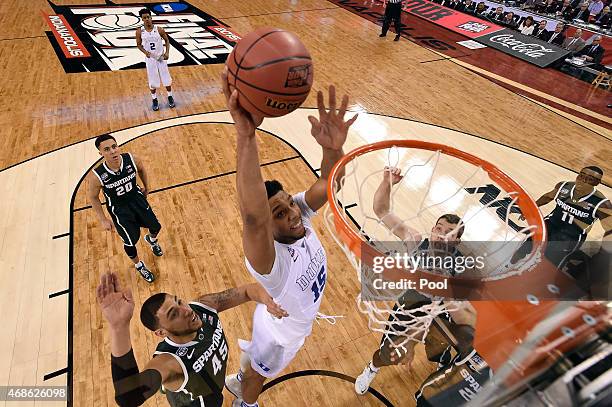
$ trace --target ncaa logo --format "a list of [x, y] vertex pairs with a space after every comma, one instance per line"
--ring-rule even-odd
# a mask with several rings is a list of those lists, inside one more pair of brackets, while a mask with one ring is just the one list
[[180, 347], [176, 352], [176, 354], [180, 357], [184, 356], [186, 355], [188, 350], [187, 347]]
[[81, 22], [82, 27], [94, 31], [118, 31], [133, 30], [142, 25], [141, 18], [133, 15], [125, 14], [117, 14], [113, 15], [100, 15], [87, 18]]

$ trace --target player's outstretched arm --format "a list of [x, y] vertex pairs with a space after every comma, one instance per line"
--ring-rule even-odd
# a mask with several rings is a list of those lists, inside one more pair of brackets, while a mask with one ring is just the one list
[[279, 305], [275, 303], [271, 297], [259, 283], [252, 283], [216, 293], [204, 295], [198, 298], [198, 301], [210, 306], [218, 312], [224, 311], [250, 301], [254, 301], [266, 305], [268, 312], [278, 318], [289, 316]]
[[[336, 92], [335, 88], [332, 84], [329, 88], [329, 111], [326, 110], [323, 92], [319, 91], [317, 94], [317, 101], [319, 116], [319, 120], [313, 116], [308, 117], [311, 124], [311, 134], [322, 148], [323, 154], [321, 165], [321, 177], [305, 192], [305, 199], [309, 207], [314, 211], [320, 209], [327, 201], [327, 181], [333, 167], [338, 160], [344, 155], [343, 146], [347, 138], [348, 130], [357, 118], [358, 113], [345, 122], [344, 119], [348, 105], [348, 96], [344, 94], [339, 111], [336, 108]], [[339, 182], [344, 175], [344, 168], [337, 178]]]
[[97, 176], [92, 173], [88, 175], [88, 198], [89, 202], [97, 216], [101, 225], [104, 230], [110, 231], [113, 227], [113, 223], [105, 216], [103, 211], [102, 206], [99, 200], [99, 194], [102, 188], [100, 181]]
[[132, 348], [129, 328], [134, 308], [134, 302], [130, 291], [121, 289], [117, 275], [113, 273], [106, 273], [102, 275], [100, 284], [97, 289], [97, 298], [103, 315], [110, 325], [111, 355], [111, 368], [116, 402], [122, 407], [140, 406], [147, 399], [154, 395], [162, 384], [170, 389], [178, 389], [183, 379], [183, 372], [177, 361], [169, 355], [161, 355], [151, 360], [145, 367], [144, 371], [140, 373]]
[[373, 210], [376, 215], [385, 225], [392, 232], [398, 237], [408, 243], [413, 242], [415, 246], [421, 241], [422, 237], [420, 233], [403, 222], [401, 218], [390, 210], [390, 197], [392, 186], [400, 182], [403, 177], [399, 168], [393, 167], [385, 167], [383, 173], [383, 178], [375, 193], [373, 203]]
[[542, 206], [547, 204], [553, 200], [558, 191], [562, 184], [562, 182], [558, 182], [560, 183], [557, 183], [553, 190], [550, 191], [546, 193], [536, 200], [536, 204], [539, 206]]
[[263, 118], [253, 116], [239, 105], [237, 89], [230, 94], [229, 86], [227, 80], [227, 67], [225, 67], [221, 76], [221, 82], [231, 116], [232, 116], [237, 134], [236, 180], [240, 211], [243, 224], [243, 248], [246, 258], [255, 271], [264, 275], [269, 274], [274, 263], [275, 255], [274, 242], [272, 230], [272, 216], [261, 171], [255, 130], [262, 123]]

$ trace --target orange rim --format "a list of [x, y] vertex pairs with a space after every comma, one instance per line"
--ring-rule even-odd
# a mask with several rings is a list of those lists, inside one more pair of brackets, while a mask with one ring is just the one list
[[334, 166], [329, 177], [327, 186], [328, 200], [334, 216], [334, 223], [339, 236], [356, 256], [361, 257], [361, 246], [363, 239], [349, 224], [344, 217], [341, 210], [336, 203], [336, 197], [334, 186], [338, 172], [355, 158], [373, 151], [394, 147], [412, 148], [433, 151], [440, 151], [445, 154], [461, 159], [484, 169], [494, 181], [506, 191], [516, 192], [518, 196], [516, 202], [529, 225], [536, 225], [532, 239], [542, 247], [546, 240], [544, 220], [535, 202], [523, 188], [509, 176], [490, 162], [468, 153], [446, 145], [416, 140], [385, 140], [356, 148], [343, 156]]

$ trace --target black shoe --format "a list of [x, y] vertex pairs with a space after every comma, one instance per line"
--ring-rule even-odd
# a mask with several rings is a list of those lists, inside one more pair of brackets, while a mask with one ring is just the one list
[[155, 98], [154, 100], [153, 98], [152, 107], [153, 111], [158, 111], [159, 109], [159, 103], [157, 98]]
[[138, 266], [136, 269], [140, 274], [147, 282], [152, 283], [155, 279], [155, 277], [153, 273], [148, 269], [144, 263], [142, 261], [142, 265], [139, 269]]
[[172, 96], [168, 96], [168, 100], [169, 106], [170, 108], [174, 108], [175, 106], [174, 100]]
[[400, 37], [400, 35], [396, 35], [394, 39], [394, 41], [399, 41]]
[[153, 254], [159, 257], [163, 255], [163, 252], [161, 246], [160, 246], [158, 241], [152, 242], [149, 234], [146, 234], [144, 238], [145, 240], [151, 247]]
[[382, 33], [378, 36], [381, 37], [386, 37], [386, 34], [382, 34]]

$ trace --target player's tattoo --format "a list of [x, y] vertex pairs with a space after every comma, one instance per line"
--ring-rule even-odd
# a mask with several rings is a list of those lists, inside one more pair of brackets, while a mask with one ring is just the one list
[[201, 301], [206, 302], [213, 306], [217, 310], [222, 310], [233, 307], [235, 305], [246, 301], [245, 295], [243, 291], [236, 288], [232, 288], [218, 293], [209, 294], [201, 297]]

